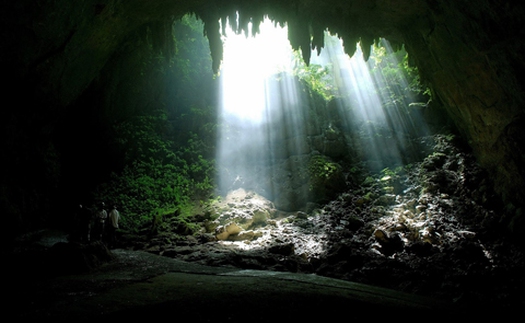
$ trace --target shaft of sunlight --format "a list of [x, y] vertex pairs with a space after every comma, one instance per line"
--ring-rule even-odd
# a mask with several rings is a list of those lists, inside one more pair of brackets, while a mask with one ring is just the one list
[[[217, 161], [219, 168], [219, 190], [223, 195], [234, 189], [243, 188], [255, 191], [269, 198], [277, 196], [279, 181], [284, 175], [279, 172], [286, 168], [281, 165], [282, 161], [298, 150], [295, 141], [305, 137], [297, 134], [303, 128], [299, 106], [300, 100], [295, 81], [289, 74], [292, 69], [294, 55], [288, 39], [286, 27], [277, 27], [267, 18], [259, 27], [259, 33], [252, 37], [236, 34], [227, 27], [224, 42], [224, 56], [220, 74], [221, 90], [222, 95], [220, 115], [221, 130], [219, 136]], [[247, 34], [252, 34], [250, 29]]]
[[[222, 98], [220, 112], [217, 157], [219, 193], [224, 195], [233, 190], [240, 188], [253, 191], [271, 200], [282, 209], [293, 210], [296, 206], [308, 203], [309, 181], [308, 176], [301, 176], [312, 154], [324, 149], [319, 140], [326, 139], [312, 136], [312, 129], [316, 136], [323, 132], [314, 127], [328, 127], [330, 131], [339, 126], [347, 133], [337, 140], [346, 140], [346, 148], [358, 153], [371, 170], [379, 171], [387, 167], [401, 166], [406, 162], [409, 132], [424, 124], [414, 119], [406, 110], [410, 102], [405, 94], [399, 94], [407, 89], [407, 82], [396, 68], [390, 68], [387, 76], [379, 64], [382, 58], [372, 53], [368, 62], [364, 60], [360, 46], [352, 58], [345, 54], [344, 45], [338, 37], [326, 34], [325, 46], [319, 55], [312, 50], [311, 63], [327, 67], [333, 81], [331, 88], [336, 94], [337, 113], [339, 119], [325, 126], [320, 117], [308, 113], [326, 113], [309, 105], [308, 89], [298, 80], [302, 74], [294, 74], [298, 65], [287, 36], [286, 26], [280, 29], [267, 18], [260, 26], [260, 32], [253, 37], [237, 34], [227, 27], [225, 28], [224, 55], [220, 76]], [[396, 66], [400, 63], [392, 61], [390, 66]], [[393, 75], [397, 84], [391, 85]], [[251, 35], [252, 31], [248, 30], [247, 35]]]
[[[363, 58], [361, 48], [358, 43], [355, 55], [350, 58], [344, 51], [344, 45], [340, 39], [327, 33], [324, 50], [321, 54], [312, 58], [312, 63], [327, 66], [331, 69], [334, 86], [337, 90], [337, 95], [340, 99], [338, 108], [346, 127], [360, 130], [360, 140], [354, 145], [360, 145], [365, 159], [372, 170], [380, 170], [386, 167], [399, 166], [403, 164], [409, 155], [407, 141], [410, 135], [425, 133], [426, 126], [416, 111], [409, 111], [408, 106], [413, 99], [407, 94], [408, 84], [405, 77], [398, 67], [400, 62], [396, 60], [390, 45], [385, 39], [381, 40], [381, 45], [385, 48], [388, 55], [382, 58], [393, 67], [385, 70], [380, 66], [376, 65], [374, 53], [367, 63]], [[402, 101], [398, 98], [407, 98]]]
[[[246, 37], [244, 33], [237, 34], [226, 26], [226, 37], [224, 43], [224, 50], [223, 63], [221, 67], [222, 101], [223, 114], [243, 122], [258, 123], [263, 121], [265, 114], [267, 93], [265, 84], [269, 76], [286, 67], [291, 58], [291, 48], [285, 30], [276, 27], [267, 19], [260, 26], [259, 33], [254, 37]], [[248, 35], [252, 34], [250, 22]]]

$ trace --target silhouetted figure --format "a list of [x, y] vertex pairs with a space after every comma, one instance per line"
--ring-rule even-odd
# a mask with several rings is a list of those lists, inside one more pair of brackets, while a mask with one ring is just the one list
[[107, 231], [108, 235], [108, 247], [110, 248], [114, 248], [116, 244], [116, 232], [119, 227], [119, 223], [120, 215], [116, 205], [113, 205], [111, 211], [109, 212], [108, 219]]
[[104, 202], [101, 202], [98, 208], [95, 213], [94, 220], [93, 240], [97, 240], [102, 241], [104, 232], [105, 222], [107, 218], [107, 213], [105, 209], [104, 210], [105, 205]]

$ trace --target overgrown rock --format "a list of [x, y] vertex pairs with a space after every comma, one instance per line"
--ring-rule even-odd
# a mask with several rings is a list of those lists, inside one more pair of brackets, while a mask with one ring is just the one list
[[[524, 286], [523, 278], [513, 278], [512, 281], [494, 277], [496, 268], [504, 268], [513, 272], [525, 268], [523, 253], [510, 242], [490, 232], [500, 229], [491, 225], [500, 209], [490, 209], [490, 203], [483, 204], [479, 196], [486, 187], [480, 184], [487, 179], [478, 171], [476, 163], [447, 137], [438, 135], [424, 140], [434, 142], [433, 151], [421, 161], [401, 170], [393, 171], [386, 177], [384, 172], [362, 174], [363, 185], [350, 188], [325, 204], [313, 206], [307, 211], [287, 212], [276, 209], [272, 202], [250, 191], [239, 190], [212, 208], [217, 215], [217, 227], [224, 237], [212, 232], [201, 232], [194, 238], [175, 240], [159, 239], [152, 252], [179, 259], [208, 265], [304, 272], [334, 277], [447, 299], [459, 299], [476, 285], [486, 286], [486, 294], [476, 291], [473, 296], [496, 301], [502, 284]], [[246, 229], [241, 226], [246, 223], [237, 213], [250, 214], [252, 228]], [[402, 183], [403, 190], [385, 192], [384, 187], [389, 187], [395, 181]], [[445, 182], [433, 173], [445, 172], [448, 178]], [[261, 221], [253, 221], [253, 215], [260, 216]], [[473, 275], [468, 280], [463, 277]], [[443, 152], [444, 156], [434, 152]]]

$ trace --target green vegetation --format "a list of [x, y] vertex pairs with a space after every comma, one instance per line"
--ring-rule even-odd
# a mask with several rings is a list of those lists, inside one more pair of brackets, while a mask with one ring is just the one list
[[333, 197], [332, 195], [341, 191], [341, 190], [345, 185], [342, 166], [337, 163], [322, 155], [316, 155], [311, 158], [308, 165], [308, 173], [310, 180], [310, 190], [313, 194], [313, 200], [323, 200], [327, 198]]
[[318, 181], [323, 182], [329, 180], [337, 172], [340, 167], [339, 165], [331, 161], [326, 157], [321, 155], [317, 155], [312, 157], [309, 164], [309, 172], [314, 181]]
[[389, 99], [382, 103], [386, 108], [393, 107], [402, 107], [407, 108], [416, 102], [426, 103], [431, 99], [430, 90], [422, 85], [420, 81], [419, 73], [416, 67], [412, 66], [407, 52], [402, 48], [394, 52], [386, 41], [380, 41], [374, 45], [369, 61], [370, 69], [378, 87], [379, 97]]
[[326, 102], [335, 97], [335, 88], [333, 84], [332, 77], [329, 66], [323, 66], [316, 64], [312, 64], [306, 65], [299, 51], [295, 51], [294, 54], [294, 68], [291, 74], [295, 76], [305, 84], [313, 91], [320, 95]]
[[[429, 89], [421, 84], [418, 70], [415, 66], [411, 65], [408, 54], [403, 46], [397, 50], [393, 50], [386, 40], [380, 40], [373, 45], [368, 64], [379, 92], [379, 97], [387, 99], [382, 104], [387, 108], [392, 106], [399, 107], [420, 106], [416, 103], [426, 104], [431, 98], [431, 93]], [[294, 67], [292, 74], [297, 77], [315, 92], [319, 93], [327, 102], [338, 95], [338, 91], [332, 70], [333, 66], [329, 63], [325, 66], [314, 64], [306, 65], [299, 51], [294, 52]], [[337, 46], [337, 38], [327, 34], [325, 38], [326, 46]]]
[[[169, 223], [178, 233], [191, 234], [197, 229], [191, 220], [191, 210], [198, 201], [209, 198], [214, 186], [214, 162], [211, 156], [214, 126], [213, 87], [213, 77], [211, 71], [211, 60], [206, 38], [202, 35], [202, 23], [192, 16], [186, 16], [173, 24], [172, 39], [162, 46], [160, 41], [148, 35], [143, 53], [138, 59], [141, 63], [137, 65], [134, 91], [127, 94], [127, 103], [138, 102], [133, 114], [122, 115], [112, 123], [113, 148], [121, 158], [122, 169], [112, 172], [108, 181], [97, 187], [93, 200], [118, 204], [122, 214], [122, 228], [135, 233], [144, 228], [158, 228]], [[152, 102], [144, 99], [153, 95], [159, 98]]]
[[164, 139], [156, 132], [157, 126], [168, 123], [164, 115], [158, 116], [138, 117], [133, 120], [120, 125], [117, 130], [120, 145], [126, 148], [128, 162], [120, 174], [113, 173], [109, 182], [105, 183], [99, 187], [96, 193], [96, 200], [110, 201], [118, 204], [123, 214], [123, 226], [131, 230], [135, 230], [153, 221], [156, 215], [181, 214], [181, 210], [188, 207], [192, 200], [208, 195], [213, 187], [214, 168], [212, 162], [202, 157], [203, 153], [200, 149], [200, 141], [195, 134], [184, 146], [176, 148], [171, 141]]
[[[113, 141], [112, 146], [122, 160], [120, 170], [113, 172], [108, 180], [97, 188], [94, 194], [94, 200], [118, 204], [122, 214], [122, 228], [135, 233], [143, 229], [166, 230], [185, 235], [194, 233], [199, 229], [194, 217], [200, 206], [213, 199], [215, 172], [214, 156], [217, 125], [217, 101], [213, 94], [216, 90], [207, 41], [202, 32], [204, 24], [192, 16], [186, 16], [174, 24], [170, 44], [161, 46], [146, 42], [146, 54], [138, 55], [137, 79], [131, 93], [127, 93], [126, 104], [136, 104], [134, 109], [112, 123]], [[412, 89], [421, 94], [413, 75], [416, 71], [408, 67], [405, 53], [390, 54], [376, 46], [370, 60], [376, 71], [386, 71], [385, 85], [380, 91], [389, 91], [392, 103], [408, 106], [404, 91]], [[310, 188], [315, 200], [325, 200], [346, 185], [341, 165], [325, 156], [319, 155], [311, 157], [307, 173], [310, 178]], [[322, 106], [337, 96], [329, 67], [312, 64], [307, 66], [298, 55], [292, 76], [298, 78], [305, 87], [303, 91], [310, 93], [310, 104]], [[405, 55], [402, 63], [395, 65], [389, 55]], [[385, 170], [383, 175], [390, 175], [395, 180], [397, 171]], [[405, 85], [399, 75], [409, 76], [412, 81]], [[153, 102], [144, 100], [153, 93], [157, 99]], [[387, 187], [396, 186], [395, 181], [389, 182]], [[403, 69], [403, 74], [398, 73], [398, 69]]]

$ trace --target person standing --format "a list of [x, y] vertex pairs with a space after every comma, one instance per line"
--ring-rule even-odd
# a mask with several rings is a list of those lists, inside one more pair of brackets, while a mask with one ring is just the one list
[[108, 216], [106, 211], [104, 202], [101, 202], [95, 214], [94, 225], [94, 235], [93, 239], [102, 241], [104, 231], [105, 223], [106, 220]]
[[119, 227], [119, 223], [120, 215], [116, 205], [114, 203], [108, 217], [109, 218], [108, 225], [108, 247], [111, 248], [115, 247], [116, 241], [116, 232]]

